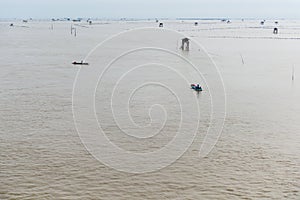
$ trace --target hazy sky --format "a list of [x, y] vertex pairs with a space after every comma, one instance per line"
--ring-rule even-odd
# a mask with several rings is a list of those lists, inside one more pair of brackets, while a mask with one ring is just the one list
[[0, 18], [41, 18], [64, 17], [88, 17], [111, 18], [120, 18], [124, 17], [129, 18], [161, 18], [166, 17], [170, 18], [189, 17], [218, 17], [241, 18], [300, 18], [300, 0], [0, 0]]

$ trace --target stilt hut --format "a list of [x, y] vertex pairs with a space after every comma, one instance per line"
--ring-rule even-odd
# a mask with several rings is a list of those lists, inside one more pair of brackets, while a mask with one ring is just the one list
[[182, 41], [181, 49], [184, 51], [189, 51], [190, 49], [190, 40], [187, 38], [183, 38]]

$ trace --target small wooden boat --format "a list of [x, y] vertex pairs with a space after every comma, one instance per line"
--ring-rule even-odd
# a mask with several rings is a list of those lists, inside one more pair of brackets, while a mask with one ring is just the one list
[[200, 87], [201, 88], [194, 88], [195, 91], [199, 91], [199, 92], [204, 90]]
[[74, 65], [89, 65], [89, 63], [82, 62], [84, 61], [78, 62], [75, 61], [71, 63]]
[[203, 91], [202, 87], [198, 84], [191, 84], [191, 89], [192, 89], [196, 91]]

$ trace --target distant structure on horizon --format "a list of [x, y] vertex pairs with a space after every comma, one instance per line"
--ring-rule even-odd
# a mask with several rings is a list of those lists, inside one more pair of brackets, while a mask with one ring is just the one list
[[69, 18], [60, 18], [62, 19], [56, 18], [58, 19], [53, 18], [50, 20], [55, 21], [71, 21], [71, 19]]

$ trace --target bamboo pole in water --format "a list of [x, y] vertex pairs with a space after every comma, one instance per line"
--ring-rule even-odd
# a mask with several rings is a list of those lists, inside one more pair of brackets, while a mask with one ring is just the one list
[[245, 64], [244, 59], [241, 53], [240, 55], [242, 62], [243, 66]]
[[293, 66], [292, 73], [292, 81], [294, 81], [295, 77], [295, 70]]

